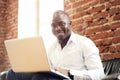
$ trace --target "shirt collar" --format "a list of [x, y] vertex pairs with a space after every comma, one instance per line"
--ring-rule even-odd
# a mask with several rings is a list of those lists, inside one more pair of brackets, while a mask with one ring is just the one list
[[69, 39], [67, 44], [71, 43], [73, 43], [71, 42], [76, 43], [76, 39], [75, 34], [74, 32], [71, 32], [71, 35]]

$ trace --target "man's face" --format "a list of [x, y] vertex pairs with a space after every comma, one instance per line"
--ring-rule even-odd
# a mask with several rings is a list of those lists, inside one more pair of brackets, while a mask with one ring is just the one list
[[64, 14], [61, 14], [61, 15], [54, 17], [52, 24], [52, 31], [55, 36], [60, 40], [62, 40], [69, 36], [71, 32], [70, 26], [70, 22], [68, 17]]

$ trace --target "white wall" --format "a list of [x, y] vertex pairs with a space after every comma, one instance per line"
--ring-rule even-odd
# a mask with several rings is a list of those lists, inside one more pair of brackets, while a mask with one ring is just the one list
[[37, 32], [38, 23], [37, 22], [37, 16], [38, 18], [37, 14], [37, 10], [38, 12], [37, 8], [38, 10], [37, 5], [37, 0], [19, 0], [18, 15], [18, 38], [29, 37], [38, 35]]
[[63, 10], [64, 9], [63, 2], [65, 0], [40, 0], [39, 4], [40, 2], [39, 14], [41, 15], [39, 16], [40, 22], [39, 20], [40, 26], [40, 33], [38, 34], [41, 34], [43, 36], [44, 40], [47, 45], [47, 47], [55, 40], [53, 35], [51, 31], [51, 22], [53, 14], [56, 10]]
[[63, 2], [65, 0], [19, 0], [18, 16], [18, 38], [22, 38], [27, 37], [37, 36], [39, 35], [43, 36], [43, 38], [45, 42], [46, 45], [47, 43], [47, 47], [53, 42], [54, 38], [53, 34], [51, 32], [51, 22], [52, 16], [54, 11], [58, 10], [62, 10], [64, 9]]

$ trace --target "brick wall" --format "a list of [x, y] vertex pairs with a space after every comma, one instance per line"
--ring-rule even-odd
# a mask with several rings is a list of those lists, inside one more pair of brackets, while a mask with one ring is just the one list
[[100, 55], [102, 59], [103, 60], [107, 60], [116, 58], [120, 58], [120, 0], [64, 0], [65, 6], [65, 11], [69, 14], [70, 18], [72, 21], [72, 27], [73, 31], [77, 33], [88, 37], [92, 39], [95, 43], [99, 49], [100, 51]]
[[16, 38], [17, 36], [18, 31], [17, 33], [18, 29], [17, 31], [18, 26], [17, 28], [18, 22], [18, 0], [7, 0], [7, 4], [6, 13], [5, 19], [6, 17], [6, 34], [5, 38], [7, 39]]
[[6, 54], [4, 50], [4, 46], [3, 42], [5, 38], [5, 19], [4, 18], [5, 14], [5, 10], [6, 6], [5, 2], [4, 2], [0, 0], [0, 71], [4, 70], [4, 65], [6, 65], [5, 61], [4, 63], [5, 59], [5, 56]]
[[17, 15], [18, 11], [18, 1], [16, 0], [0, 0], [0, 72], [6, 70], [11, 67], [9, 62], [6, 50], [4, 44], [4, 40], [13, 38], [17, 37], [17, 19], [18, 21], [17, 17], [18, 13]]

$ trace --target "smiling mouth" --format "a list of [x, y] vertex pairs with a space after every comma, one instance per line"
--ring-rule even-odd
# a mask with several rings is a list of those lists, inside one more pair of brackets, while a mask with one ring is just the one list
[[59, 36], [63, 36], [64, 34], [64, 32], [62, 31], [56, 32], [56, 35]]
[[64, 35], [64, 32], [58, 32], [57, 35]]

